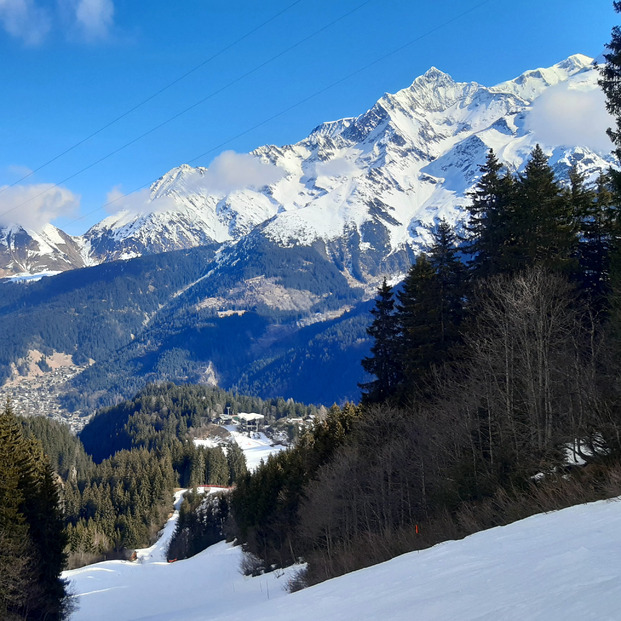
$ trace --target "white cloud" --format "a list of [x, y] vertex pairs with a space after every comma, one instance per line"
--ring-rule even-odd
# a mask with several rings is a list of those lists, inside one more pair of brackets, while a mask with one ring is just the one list
[[[239, 154], [233, 151], [226, 151], [215, 158], [208, 169], [202, 174], [196, 173], [184, 177], [178, 189], [190, 193], [196, 192], [226, 194], [239, 190], [250, 188], [257, 189], [276, 182], [285, 176], [286, 172], [274, 164], [263, 162], [258, 158], [248, 154]], [[111, 214], [126, 213], [128, 217], [179, 209], [178, 205], [172, 197], [162, 196], [152, 199], [150, 189], [145, 189], [125, 195], [117, 185], [107, 195], [106, 211]]]
[[108, 35], [113, 24], [114, 6], [112, 0], [77, 0], [74, 5], [76, 23], [82, 36], [88, 40], [98, 40], [105, 39]]
[[282, 169], [274, 164], [263, 162], [258, 158], [249, 154], [239, 154], [233, 151], [225, 151], [214, 159], [208, 169], [197, 184], [202, 189], [209, 191], [227, 193], [249, 188], [256, 189], [275, 183], [284, 177], [287, 173]]
[[61, 216], [68, 216], [73, 215], [79, 206], [80, 197], [66, 188], [57, 187], [52, 184], [35, 184], [9, 187], [5, 186], [0, 188], [0, 225], [18, 224], [28, 229], [39, 231], [44, 225]]
[[0, 0], [0, 26], [10, 35], [21, 40], [28, 45], [40, 45], [52, 28], [62, 28], [69, 38], [77, 37], [88, 42], [102, 40], [108, 37], [113, 26], [114, 12], [114, 0], [56, 0], [55, 5], [46, 0]]
[[107, 195], [106, 211], [111, 214], [115, 214], [121, 212], [126, 212], [130, 215], [136, 215], [161, 212], [174, 209], [175, 205], [174, 200], [168, 197], [161, 197], [151, 200], [150, 195], [150, 191], [146, 189], [128, 194], [124, 194], [117, 185]]
[[605, 96], [599, 87], [581, 91], [566, 84], [560, 84], [550, 88], [534, 101], [526, 120], [526, 128], [532, 131], [537, 139], [545, 145], [582, 146], [601, 152], [611, 151], [612, 145], [606, 133], [606, 129], [614, 125], [614, 120], [605, 109]]
[[336, 177], [347, 176], [357, 171], [358, 170], [354, 164], [345, 158], [336, 158], [322, 162], [318, 162], [315, 167], [315, 173], [317, 177], [321, 176]]
[[33, 0], [0, 0], [0, 24], [9, 35], [21, 40], [28, 45], [37, 45], [44, 39], [51, 26], [50, 19], [48, 12], [42, 8]]
[[6, 169], [9, 176], [14, 179], [19, 180], [25, 177], [31, 176], [33, 174], [33, 170], [26, 166], [20, 165], [9, 165]]

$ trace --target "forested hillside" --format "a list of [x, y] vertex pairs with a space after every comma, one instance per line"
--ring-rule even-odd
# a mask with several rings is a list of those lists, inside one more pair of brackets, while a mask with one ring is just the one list
[[[320, 421], [292, 450], [271, 457], [267, 464], [240, 480], [230, 500], [239, 532], [250, 551], [266, 563], [286, 565], [301, 557], [310, 562], [301, 584], [312, 583], [386, 559], [391, 556], [539, 512], [621, 493], [616, 477], [621, 461], [621, 416], [619, 386], [621, 351], [621, 262], [618, 173], [602, 176], [591, 186], [572, 170], [570, 188], [560, 184], [541, 149], [536, 147], [523, 173], [510, 174], [491, 150], [471, 198], [466, 234], [460, 238], [444, 220], [433, 229], [430, 247], [418, 256], [397, 292], [384, 281], [377, 296], [368, 333], [373, 340], [370, 354], [361, 361], [370, 378], [363, 386], [362, 404], [333, 411], [326, 421]], [[575, 464], [593, 464], [588, 470]]]
[[170, 449], [179, 440], [184, 440], [197, 434], [201, 429], [228, 412], [232, 415], [242, 412], [252, 412], [264, 415], [268, 424], [285, 417], [304, 418], [317, 415], [319, 408], [281, 399], [265, 400], [207, 386], [163, 384], [148, 386], [132, 399], [98, 412], [81, 432], [79, 436], [87, 451], [97, 461], [113, 456], [117, 451], [135, 448], [145, 448], [149, 450]]
[[[0, 315], [6, 328], [0, 338], [0, 381], [10, 375], [12, 363], [18, 363], [33, 348], [44, 355], [39, 367], [47, 373], [46, 358], [56, 352], [68, 353], [77, 366], [93, 362], [62, 388], [62, 404], [70, 411], [90, 412], [132, 396], [150, 382], [165, 381], [211, 383], [268, 398], [283, 395], [318, 404], [359, 398], [357, 360], [366, 353], [367, 306], [359, 288], [352, 287], [330, 261], [315, 248], [280, 248], [263, 240], [249, 240], [234, 251], [214, 259], [214, 248], [206, 247], [134, 259], [66, 273], [30, 284], [0, 283]], [[256, 281], [256, 293], [247, 293], [245, 284]]]
[[[57, 475], [66, 531], [59, 540], [60, 549], [68, 558], [69, 566], [74, 567], [103, 558], [125, 558], [136, 548], [150, 545], [169, 513], [174, 488], [207, 485], [230, 486], [246, 473], [245, 457], [240, 447], [227, 436], [226, 430], [212, 423], [225, 413], [254, 412], [263, 414], [267, 422], [273, 424], [284, 418], [304, 418], [322, 413], [315, 407], [282, 399], [264, 400], [204, 386], [149, 385], [131, 400], [100, 411], [76, 438], [63, 424], [41, 417], [14, 420], [19, 433], [40, 445], [49, 457], [52, 472]], [[219, 445], [213, 447], [197, 446], [192, 439], [218, 431]], [[7, 410], [6, 419], [11, 421], [12, 414]]]
[[147, 257], [68, 272], [28, 284], [0, 282], [0, 314], [4, 328], [0, 336], [0, 377], [3, 381], [10, 373], [10, 363], [24, 357], [30, 348], [37, 348], [47, 355], [55, 351], [71, 354], [76, 364], [83, 364], [90, 359], [107, 358], [120, 348], [126, 346], [158, 309], [178, 290], [200, 277], [213, 255], [213, 248], [205, 247], [192, 250]]

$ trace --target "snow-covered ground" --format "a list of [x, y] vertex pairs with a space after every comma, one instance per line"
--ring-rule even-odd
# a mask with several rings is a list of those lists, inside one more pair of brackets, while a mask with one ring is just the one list
[[[245, 454], [248, 470], [253, 471], [258, 466], [261, 460], [266, 461], [270, 454], [278, 452], [287, 448], [282, 445], [273, 445], [272, 441], [262, 432], [256, 433], [246, 433], [238, 431], [236, 425], [226, 425], [225, 427], [231, 435], [233, 440], [238, 444]], [[205, 440], [195, 439], [194, 444], [213, 447], [220, 445], [217, 440], [207, 439]]]
[[261, 601], [286, 596], [285, 587], [295, 568], [253, 578], [243, 576], [240, 571], [242, 556], [241, 548], [222, 542], [189, 559], [172, 563], [166, 563], [166, 551], [177, 521], [182, 492], [175, 496], [175, 511], [163, 530], [160, 538], [154, 546], [137, 551], [138, 561], [106, 561], [63, 573], [70, 581], [70, 589], [78, 606], [70, 621], [125, 621], [143, 619], [160, 619], [183, 618], [186, 607], [206, 620], [218, 615], [250, 609]]
[[141, 554], [142, 562], [111, 561], [67, 572], [80, 606], [71, 621], [107, 619], [166, 621], [269, 621], [365, 620], [486, 621], [565, 621], [569, 618], [611, 620], [621, 619], [621, 502], [597, 502], [531, 518], [470, 536], [464, 540], [447, 542], [420, 552], [409, 553], [382, 564], [343, 576], [297, 593], [287, 594], [283, 589], [293, 569], [249, 579], [239, 573], [240, 549], [222, 542], [187, 560], [169, 564], [157, 560], [157, 554]]

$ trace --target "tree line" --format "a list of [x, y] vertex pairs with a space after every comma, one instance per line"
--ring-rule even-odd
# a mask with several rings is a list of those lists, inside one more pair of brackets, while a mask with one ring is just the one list
[[[386, 559], [395, 555], [539, 512], [621, 493], [617, 479], [621, 470], [620, 346], [621, 342], [621, 174], [611, 170], [588, 185], [574, 168], [566, 186], [558, 181], [541, 147], [535, 147], [522, 173], [510, 174], [491, 150], [469, 199], [468, 220], [459, 235], [443, 220], [431, 231], [431, 246], [417, 257], [402, 284], [392, 288], [385, 279], [379, 289], [368, 332], [374, 344], [361, 365], [370, 377], [364, 384], [361, 405], [333, 409], [328, 420], [317, 422], [293, 449], [270, 458], [266, 464], [241, 479], [231, 497], [231, 509], [237, 532], [249, 553], [263, 560], [264, 567], [305, 559], [308, 567], [299, 584], [309, 584]], [[621, 119], [621, 30], [615, 27], [602, 79], [610, 111]], [[621, 150], [621, 130], [609, 132]]]
[[[495, 525], [545, 509], [557, 508], [576, 496], [557, 489], [583, 479], [578, 472], [568, 477], [567, 462], [590, 462], [607, 467], [621, 458], [621, 396], [618, 388], [619, 316], [614, 304], [619, 291], [619, 241], [618, 195], [611, 177], [602, 174], [591, 187], [573, 170], [569, 188], [557, 182], [541, 148], [536, 146], [522, 174], [510, 175], [490, 151], [471, 197], [468, 223], [460, 236], [443, 220], [432, 230], [430, 248], [419, 255], [402, 283], [393, 289], [385, 280], [379, 289], [368, 332], [374, 342], [362, 365], [371, 378], [364, 384], [361, 405], [332, 410], [326, 421], [318, 421], [293, 449], [270, 458], [264, 466], [240, 479], [231, 497], [232, 517], [247, 550], [269, 566], [304, 559], [309, 563], [304, 581], [313, 583], [449, 537], [462, 536], [480, 527]], [[581, 497], [601, 497], [617, 490], [603, 474], [582, 482]]]

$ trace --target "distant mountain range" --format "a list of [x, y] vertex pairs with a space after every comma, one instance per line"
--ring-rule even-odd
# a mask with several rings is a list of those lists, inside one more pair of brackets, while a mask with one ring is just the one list
[[387, 94], [362, 116], [321, 124], [302, 142], [282, 147], [264, 146], [249, 154], [224, 153], [207, 169], [183, 165], [165, 174], [151, 188], [138, 208], [127, 208], [103, 220], [80, 237], [71, 237], [49, 224], [37, 233], [13, 226], [0, 230], [0, 275], [26, 277], [45, 272], [66, 272], [25, 286], [6, 282], [0, 286], [0, 318], [5, 328], [0, 338], [0, 379], [17, 376], [32, 350], [45, 357], [57, 352], [73, 355], [74, 364], [90, 364], [67, 388], [66, 404], [69, 409], [88, 409], [130, 396], [148, 380], [210, 382], [266, 397], [282, 396], [315, 403], [358, 398], [361, 378], [360, 358], [369, 350], [365, 331], [373, 292], [383, 276], [399, 281], [426, 240], [428, 226], [441, 217], [458, 224], [463, 220], [470, 188], [475, 184], [490, 147], [512, 172], [521, 170], [536, 143], [542, 143], [559, 178], [566, 178], [572, 164], [591, 179], [614, 163], [612, 157], [585, 144], [547, 144], [534, 130], [530, 119], [545, 95], [596, 94], [598, 73], [591, 59], [577, 54], [551, 68], [535, 70], [493, 87], [457, 82], [434, 67], [396, 95]]
[[[529, 71], [515, 79], [489, 88], [476, 83], [459, 83], [434, 67], [400, 92], [383, 96], [372, 108], [360, 116], [322, 124], [300, 143], [281, 147], [266, 145], [248, 155], [228, 154], [227, 170], [234, 169], [237, 178], [222, 178], [222, 171], [184, 165], [170, 171], [153, 184], [140, 209], [122, 209], [94, 226], [81, 237], [72, 237], [50, 225], [37, 232], [14, 226], [0, 230], [0, 274], [6, 276], [58, 271], [212, 243], [233, 245], [253, 232], [283, 247], [321, 245], [345, 275], [363, 283], [376, 280], [379, 274], [400, 272], [425, 240], [425, 226], [442, 216], [454, 223], [462, 218], [467, 190], [474, 184], [490, 147], [511, 170], [520, 170], [539, 138], [530, 129], [527, 119], [535, 101], [546, 92], [562, 85], [579, 92], [596, 91], [598, 74], [591, 58], [577, 54], [549, 68]], [[588, 176], [611, 165], [612, 158], [580, 144], [543, 144], [558, 174], [563, 177], [574, 163]]]

